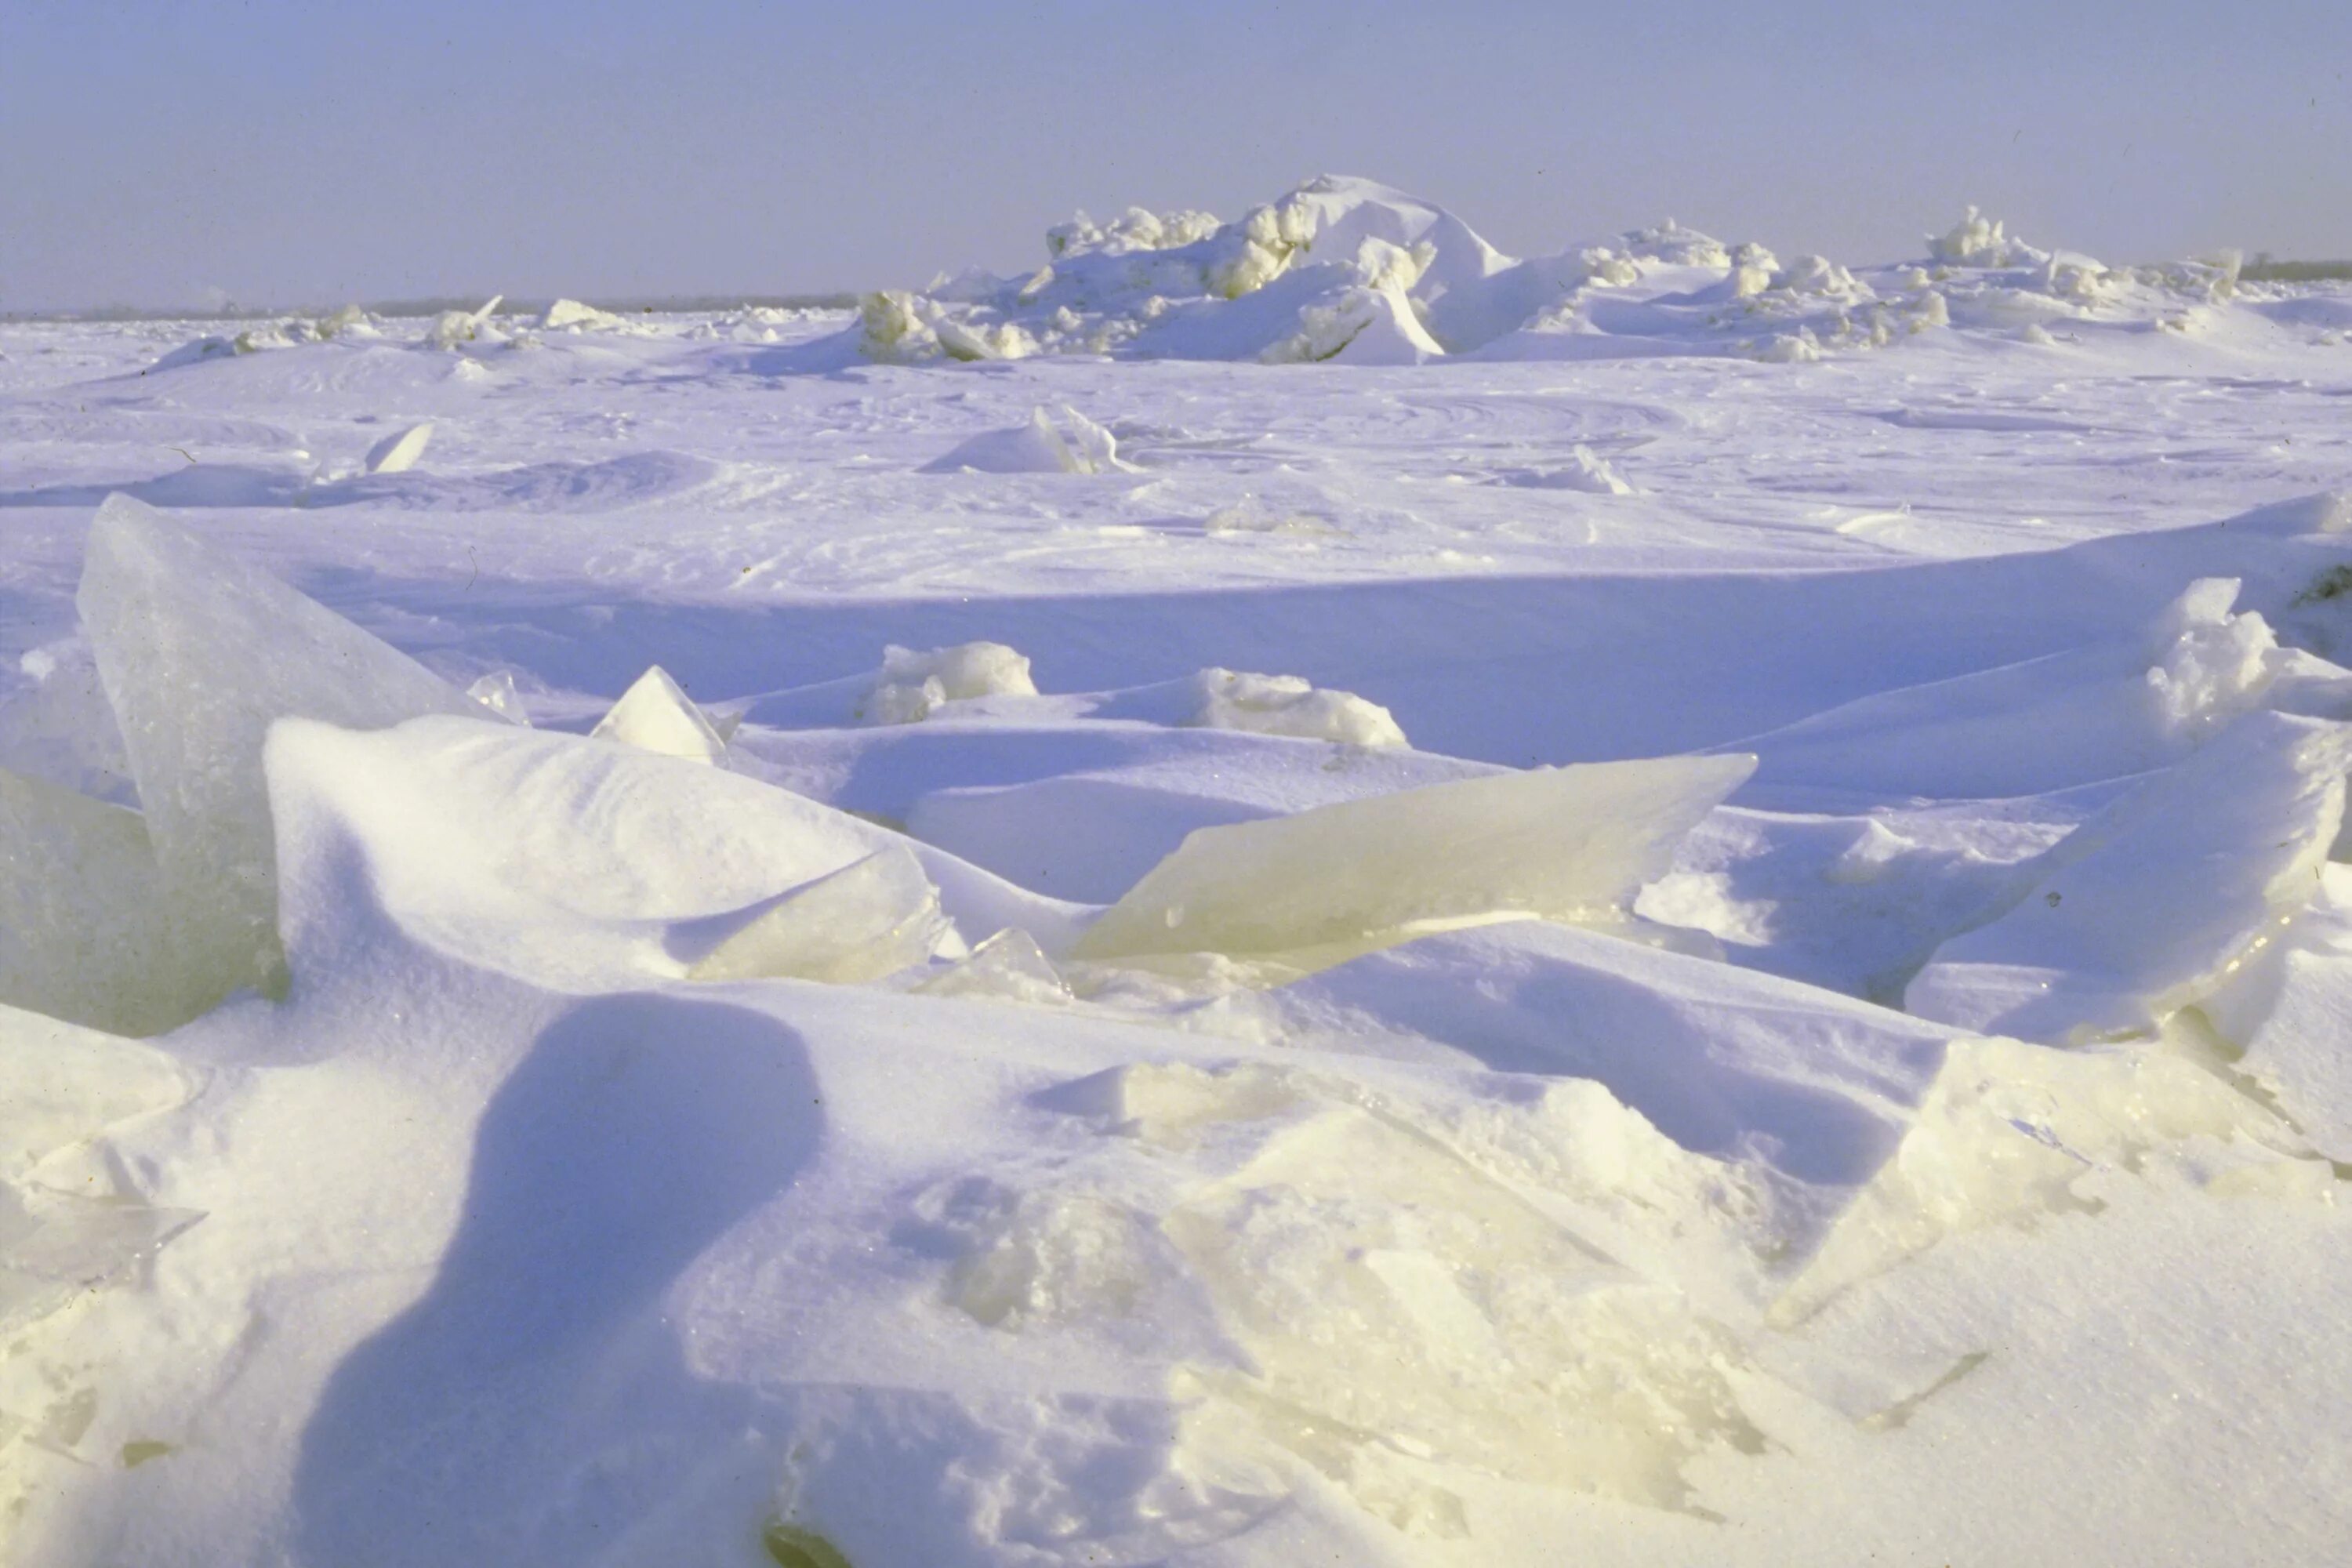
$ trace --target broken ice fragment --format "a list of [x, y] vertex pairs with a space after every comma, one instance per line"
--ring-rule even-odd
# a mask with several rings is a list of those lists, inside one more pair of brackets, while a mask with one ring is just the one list
[[183, 1103], [192, 1091], [192, 1079], [173, 1057], [157, 1048], [6, 1005], [0, 1005], [0, 1179], [17, 1176], [49, 1154], [95, 1136], [115, 1122]]
[[2067, 1044], [2140, 1034], [2209, 991], [2311, 900], [2344, 814], [2347, 767], [2352, 764], [2352, 727], [2265, 711], [2247, 716], [2200, 751], [2113, 804], [2021, 869], [2019, 902], [1989, 923], [1944, 942], [1905, 993], [1906, 1011], [1979, 1031]]
[[709, 719], [664, 669], [653, 665], [633, 684], [592, 731], [592, 737], [704, 763], [718, 764], [726, 754], [726, 743]]
[[0, 1187], [0, 1334], [20, 1327], [63, 1306], [75, 1296], [102, 1286], [203, 1217], [194, 1211], [156, 1208], [39, 1190], [21, 1191]]
[[116, 1034], [140, 1036], [162, 1032], [191, 1018], [215, 999], [203, 976], [193, 974], [173, 947], [157, 864], [146, 826], [137, 813], [0, 769], [0, 1002]]
[[1072, 1001], [1072, 991], [1029, 932], [1010, 927], [980, 943], [968, 958], [922, 981], [913, 988], [921, 994], [940, 996], [988, 998], [1039, 1005], [1057, 1005]]
[[529, 727], [530, 721], [511, 672], [501, 670], [479, 678], [467, 688], [467, 695], [495, 714], [516, 724]]
[[1317, 948], [1338, 957], [1439, 922], [1466, 923], [1500, 915], [1529, 915], [1568, 922], [1620, 921], [1638, 888], [1666, 871], [1679, 839], [1753, 772], [1752, 756], [1674, 758], [1587, 764], [1451, 782], [1258, 821], [1195, 830], [1082, 936], [1075, 952], [1087, 959], [1198, 951], [1269, 956]]
[[242, 985], [274, 985], [283, 968], [276, 926], [275, 850], [260, 753], [270, 722], [289, 714], [368, 730], [436, 711], [484, 718], [483, 709], [412, 659], [314, 601], [182, 530], [147, 505], [117, 494], [101, 506], [90, 531], [77, 603], [139, 787], [180, 973], [192, 976], [202, 1005]]
[[894, 845], [783, 895], [762, 907], [689, 966], [688, 978], [711, 981], [793, 977], [841, 984], [864, 984], [928, 961], [951, 929], [940, 912], [939, 893], [910, 850]]
[[1196, 702], [1190, 722], [1195, 726], [1326, 741], [1369, 747], [1403, 747], [1409, 742], [1389, 710], [1349, 692], [1316, 688], [1302, 678], [1244, 673], [1210, 668], [1192, 678]]
[[434, 427], [430, 421], [413, 426], [373, 445], [365, 456], [363, 466], [366, 473], [399, 473], [411, 468], [421, 458], [433, 433]]

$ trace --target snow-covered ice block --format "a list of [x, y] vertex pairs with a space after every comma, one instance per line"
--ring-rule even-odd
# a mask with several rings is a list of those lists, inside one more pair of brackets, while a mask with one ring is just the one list
[[1759, 754], [1759, 784], [1794, 783], [1877, 793], [1950, 798], [2021, 795], [2144, 772], [2179, 759], [2263, 700], [2288, 660], [2262, 615], [2231, 612], [2241, 584], [2234, 578], [2195, 581], [2137, 637], [1864, 698], [1739, 743]]
[[703, 981], [793, 978], [841, 984], [865, 984], [927, 962], [949, 937], [950, 928], [940, 911], [940, 893], [908, 848], [893, 845], [766, 903], [693, 961], [687, 975]]
[[484, 717], [483, 708], [412, 659], [312, 600], [189, 533], [143, 504], [118, 494], [102, 505], [91, 528], [77, 603], [132, 765], [181, 963], [214, 1000], [238, 986], [273, 984], [280, 972], [269, 805], [262, 772], [262, 742], [271, 721], [289, 714], [368, 730], [430, 712]]
[[205, 974], [193, 973], [176, 946], [146, 825], [135, 812], [0, 769], [0, 1002], [121, 1035], [152, 1035], [184, 1023], [216, 998]]
[[661, 667], [649, 667], [594, 727], [590, 737], [707, 764], [719, 763], [726, 756], [726, 742], [706, 714]]
[[1452, 1047], [1494, 1070], [1594, 1079], [1686, 1150], [1726, 1157], [1759, 1158], [1801, 1181], [1846, 1186], [1866, 1180], [1891, 1152], [1939, 1070], [1953, 1030], [1790, 980], [1547, 922], [1523, 921], [1423, 938], [1354, 960], [1273, 994], [1288, 1024], [1307, 1040], [1391, 1032]]
[[827, 876], [887, 849], [917, 859], [946, 915], [982, 931], [1014, 925], [1059, 937], [1071, 924], [1072, 907], [1032, 896], [928, 846], [743, 774], [573, 735], [434, 717], [372, 734], [289, 720], [271, 732], [268, 759], [271, 795], [288, 868], [287, 941], [295, 974], [332, 983], [347, 942], [373, 941], [371, 907], [414, 937], [487, 967], [583, 990], [679, 976], [722, 941]]
[[1409, 742], [1388, 709], [1349, 692], [1315, 688], [1303, 678], [1244, 673], [1209, 668], [1192, 678], [1198, 700], [1190, 721], [1197, 726], [1335, 742], [1370, 747], [1403, 747]]
[[0, 1004], [0, 1180], [16, 1178], [50, 1154], [98, 1135], [112, 1124], [184, 1103], [194, 1089], [193, 1076], [172, 1056], [153, 1047]]
[[2021, 870], [2021, 900], [1989, 923], [1945, 942], [1905, 992], [1907, 1011], [1979, 1031], [2067, 1044], [2141, 1034], [2210, 990], [2312, 900], [2344, 815], [2347, 766], [2352, 766], [2352, 727], [2263, 711], [2247, 716], [2187, 761], [2156, 775], [2085, 823]]
[[372, 447], [363, 458], [363, 470], [370, 474], [394, 474], [407, 471], [420, 460], [432, 437], [434, 426], [430, 421], [413, 426], [383, 439]]
[[1003, 643], [979, 641], [940, 649], [916, 650], [892, 645], [886, 648], [883, 663], [857, 711], [858, 718], [875, 724], [912, 723], [926, 719], [948, 702], [993, 696], [1037, 696], [1029, 659]]
[[1432, 924], [1521, 913], [1566, 921], [1618, 921], [1641, 886], [1664, 872], [1682, 837], [1750, 774], [1753, 758], [1718, 755], [1594, 763], [1465, 780], [1317, 808], [1284, 817], [1200, 829], [1125, 895], [1080, 940], [1077, 955], [1090, 959], [1199, 951], [1268, 956], [1323, 949], [1335, 955]]

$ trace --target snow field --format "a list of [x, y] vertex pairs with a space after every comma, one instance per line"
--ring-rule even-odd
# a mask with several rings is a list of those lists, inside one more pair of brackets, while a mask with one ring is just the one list
[[2327, 1562], [2352, 1520], [2352, 1429], [2342, 1406], [2352, 880], [2343, 861], [2352, 685], [2341, 362], [2305, 296], [2239, 285], [2226, 264], [2121, 269], [2024, 245], [1974, 213], [1916, 266], [1853, 269], [1667, 226], [1517, 262], [1434, 206], [1357, 181], [1318, 181], [1231, 226], [1192, 213], [1065, 226], [1043, 273], [872, 298], [854, 322], [451, 312], [417, 344], [356, 312], [156, 363], [173, 329], [27, 327], [10, 346], [0, 737], [0, 1519], [26, 1563], [939, 1564], [1932, 1561]]

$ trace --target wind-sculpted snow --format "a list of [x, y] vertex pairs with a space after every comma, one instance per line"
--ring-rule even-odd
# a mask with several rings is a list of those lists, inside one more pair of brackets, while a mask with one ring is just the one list
[[2341, 289], [2239, 279], [2226, 263], [2111, 269], [1972, 216], [1893, 268], [1769, 252], [1672, 223], [1520, 261], [1426, 201], [1325, 180], [1229, 226], [1193, 212], [1066, 225], [1031, 279], [967, 274], [853, 311], [512, 310], [216, 322], [0, 322], [0, 1555], [28, 1563], [560, 1564], [1545, 1568], [1555, 1563], [2335, 1563], [2352, 1527], [2347, 1357], [2330, 1332], [2352, 1250], [2352, 884], [2342, 805], [2352, 746], [2352, 541]]

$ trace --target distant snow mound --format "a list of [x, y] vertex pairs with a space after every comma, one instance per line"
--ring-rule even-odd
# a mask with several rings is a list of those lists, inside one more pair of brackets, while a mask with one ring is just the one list
[[858, 710], [858, 717], [874, 724], [903, 724], [928, 719], [950, 702], [994, 696], [1036, 696], [1028, 658], [1004, 644], [978, 641], [926, 652], [890, 645], [870, 692]]
[[1318, 740], [1369, 747], [1404, 747], [1408, 741], [1389, 710], [1349, 692], [1315, 688], [1303, 678], [1241, 673], [1223, 668], [1208, 668], [1192, 678], [1197, 702], [1191, 722], [1196, 726]]
[[1940, 236], [1928, 237], [1929, 258], [1949, 266], [1975, 268], [2001, 268], [2045, 265], [2051, 260], [2051, 254], [2006, 235], [2004, 223], [1986, 217], [1975, 205], [1969, 205], [1958, 223]]
[[1119, 458], [1116, 436], [1071, 406], [1063, 405], [1058, 418], [1041, 406], [1034, 411], [1030, 424], [1007, 430], [989, 431], [968, 439], [926, 467], [928, 472], [1063, 473], [1087, 475], [1134, 471], [1137, 466]]

